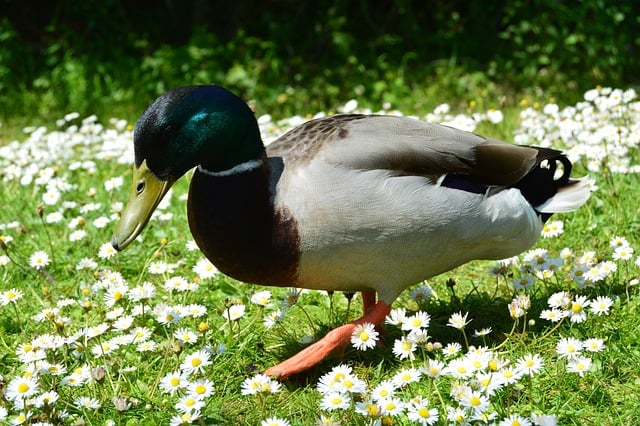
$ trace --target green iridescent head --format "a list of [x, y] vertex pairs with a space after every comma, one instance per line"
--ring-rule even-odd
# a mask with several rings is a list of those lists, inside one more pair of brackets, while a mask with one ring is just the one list
[[211, 172], [220, 172], [250, 161], [262, 159], [264, 150], [255, 116], [245, 102], [230, 92], [218, 86], [187, 86], [172, 90], [162, 95], [148, 107], [138, 120], [134, 133], [135, 162], [129, 200], [117, 226], [112, 243], [117, 250], [123, 249], [134, 240], [144, 228], [155, 209], [173, 183], [189, 170], [198, 165]]

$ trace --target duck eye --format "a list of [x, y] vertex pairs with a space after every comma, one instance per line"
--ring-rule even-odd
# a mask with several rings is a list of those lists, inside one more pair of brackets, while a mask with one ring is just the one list
[[145, 187], [145, 182], [144, 180], [140, 180], [137, 184], [136, 189], [136, 191], [138, 195], [142, 193]]

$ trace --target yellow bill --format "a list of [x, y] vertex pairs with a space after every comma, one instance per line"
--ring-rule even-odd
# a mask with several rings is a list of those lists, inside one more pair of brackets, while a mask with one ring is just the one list
[[159, 179], [148, 167], [145, 159], [138, 168], [134, 166], [132, 183], [129, 198], [126, 207], [122, 213], [118, 224], [116, 228], [112, 242], [113, 247], [117, 250], [122, 250], [128, 246], [141, 232], [144, 228], [158, 205], [173, 183], [172, 181]]

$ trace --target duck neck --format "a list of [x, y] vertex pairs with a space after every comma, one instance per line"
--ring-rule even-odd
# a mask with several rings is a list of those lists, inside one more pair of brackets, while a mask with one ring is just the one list
[[264, 156], [259, 159], [248, 161], [225, 171], [211, 172], [201, 167], [196, 170], [190, 186], [188, 211], [190, 228], [198, 245], [205, 255], [222, 272], [238, 280], [259, 284], [290, 286], [294, 285], [298, 259], [297, 244], [297, 228], [291, 216], [287, 211], [274, 207], [271, 184], [273, 172], [269, 166], [269, 160]]

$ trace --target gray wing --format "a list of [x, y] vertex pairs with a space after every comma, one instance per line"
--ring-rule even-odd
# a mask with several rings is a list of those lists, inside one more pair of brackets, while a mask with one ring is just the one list
[[[338, 115], [308, 122], [294, 129], [267, 147], [269, 156], [282, 156], [287, 163], [305, 164], [317, 159], [338, 166], [359, 170], [387, 170], [396, 175], [416, 175], [428, 177], [434, 180], [445, 174], [461, 175], [470, 181], [490, 185], [506, 186], [515, 183], [540, 162], [541, 150], [510, 144], [453, 128], [404, 117], [373, 115]], [[549, 157], [557, 151], [548, 150]]]

